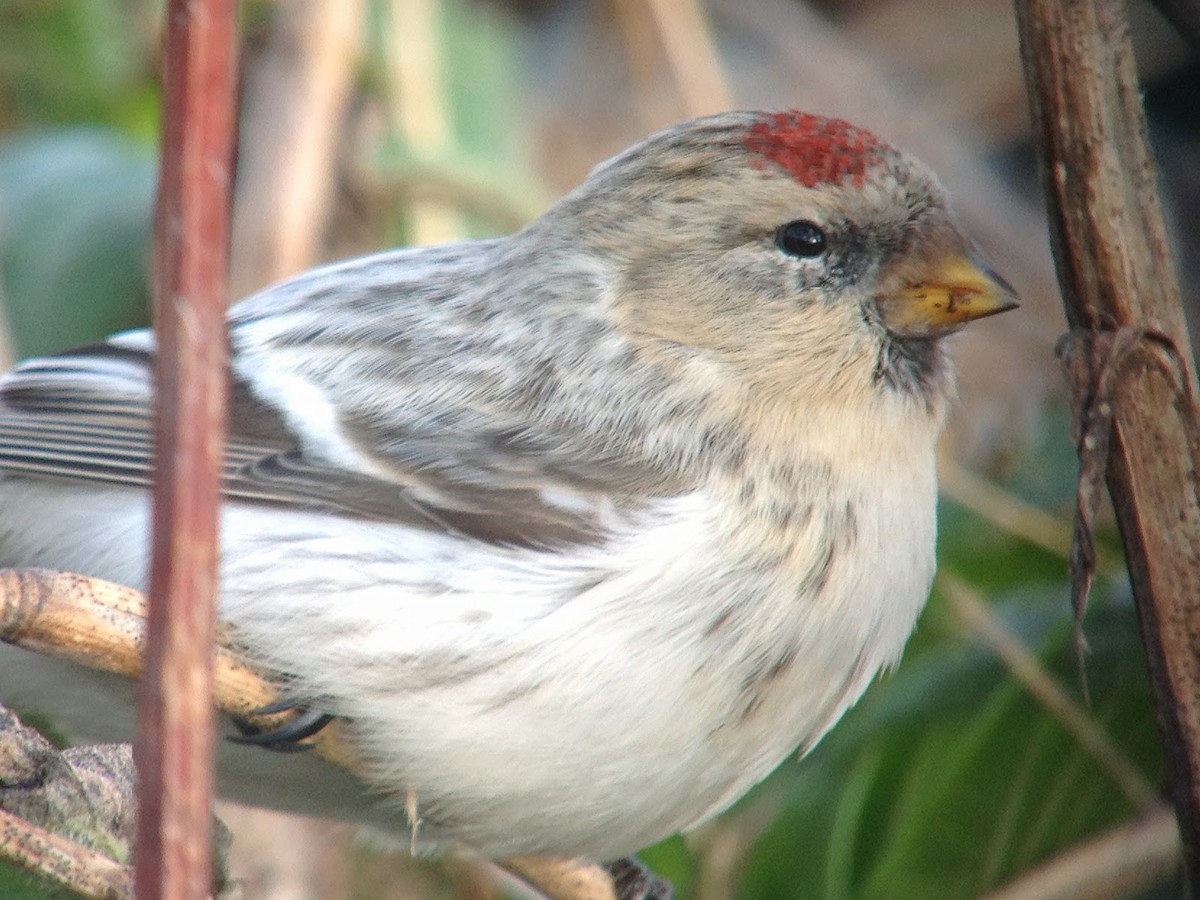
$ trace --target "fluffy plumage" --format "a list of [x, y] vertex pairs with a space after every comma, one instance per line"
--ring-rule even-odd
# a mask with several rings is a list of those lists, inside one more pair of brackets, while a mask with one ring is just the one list
[[[221, 617], [253, 656], [288, 679], [295, 693], [347, 718], [369, 764], [376, 794], [311, 787], [313, 761], [225, 746], [221, 783], [250, 800], [369, 820], [405, 831], [404, 798], [416, 797], [423, 840], [458, 840], [491, 854], [547, 853], [615, 858], [720, 812], [797, 748], [808, 749], [900, 652], [926, 597], [934, 569], [934, 446], [953, 386], [941, 338], [961, 322], [1009, 307], [1006, 287], [977, 267], [933, 177], [918, 163], [847, 123], [796, 113], [740, 113], [699, 120], [657, 135], [608, 162], [538, 220], [510, 238], [385, 253], [323, 267], [242, 301], [230, 314], [234, 393], [223, 530]], [[0, 563], [53, 566], [143, 585], [152, 340], [133, 332], [87, 349], [25, 363], [0, 381]], [[50, 676], [7, 647], [0, 651], [0, 693], [7, 701], [52, 708]], [[814, 225], [821, 252], [789, 246], [779, 230], [790, 221]], [[86, 733], [104, 732], [110, 713], [91, 706], [69, 723]]]

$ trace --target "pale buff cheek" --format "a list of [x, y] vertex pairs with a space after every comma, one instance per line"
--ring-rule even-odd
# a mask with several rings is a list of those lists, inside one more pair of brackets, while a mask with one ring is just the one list
[[844, 309], [826, 309], [808, 316], [776, 314], [727, 318], [708, 316], [703, 309], [685, 309], [679, 304], [645, 302], [614, 307], [612, 314], [620, 332], [630, 339], [643, 359], [658, 366], [698, 395], [703, 395], [711, 418], [729, 420], [742, 433], [762, 436], [774, 444], [791, 444], [797, 432], [810, 431], [813, 414], [841, 417], [849, 407], [869, 405], [875, 394], [872, 373], [879, 348], [870, 334]]

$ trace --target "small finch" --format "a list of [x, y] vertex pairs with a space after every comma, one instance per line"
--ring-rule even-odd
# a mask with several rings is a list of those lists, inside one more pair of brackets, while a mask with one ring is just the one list
[[[507, 238], [387, 252], [321, 267], [241, 301], [229, 313], [233, 387], [222, 524], [220, 620], [238, 646], [284, 681], [297, 704], [344, 719], [373, 790], [329, 772], [316, 757], [221, 741], [220, 789], [244, 801], [369, 822], [408, 838], [415, 806], [419, 843], [461, 842], [489, 855], [546, 854], [614, 859], [717, 815], [796, 750], [808, 751], [901, 651], [929, 592], [935, 565], [935, 447], [954, 384], [944, 339], [965, 322], [1014, 307], [1012, 291], [980, 261], [929, 170], [869, 133], [839, 120], [791, 112], [722, 114], [663, 131], [604, 164], [536, 221]], [[25, 362], [0, 382], [0, 564], [62, 568], [145, 587], [153, 337], [134, 331], [73, 352]], [[0, 701], [55, 712], [73, 734], [108, 739], [127, 720], [95, 675], [74, 696], [65, 665], [0, 647]]]

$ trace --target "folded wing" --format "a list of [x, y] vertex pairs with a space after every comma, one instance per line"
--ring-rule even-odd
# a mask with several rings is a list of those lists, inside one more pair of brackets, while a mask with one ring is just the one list
[[[509, 488], [451, 480], [443, 473], [407, 471], [401, 466], [389, 466], [384, 477], [335, 465], [312, 455], [272, 407], [258, 399], [237, 379], [231, 387], [230, 423], [223, 468], [223, 494], [229, 500], [325, 510], [331, 514], [394, 522], [458, 533], [488, 541], [522, 544], [590, 540], [599, 534], [605, 497], [573, 491], [550, 477], [542, 490], [526, 484]], [[103, 343], [29, 361], [0, 378], [0, 470], [11, 475], [143, 487], [151, 485], [153, 472], [152, 391], [153, 346], [149, 332], [130, 332]]]

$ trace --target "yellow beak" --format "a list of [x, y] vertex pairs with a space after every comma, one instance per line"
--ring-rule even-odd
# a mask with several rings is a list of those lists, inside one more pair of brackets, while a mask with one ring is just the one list
[[1013, 309], [1019, 306], [1014, 289], [984, 263], [966, 255], [956, 255], [945, 259], [935, 266], [926, 279], [905, 285], [878, 300], [878, 309], [887, 329], [898, 337], [913, 337], [934, 336], [951, 330], [967, 322]]

